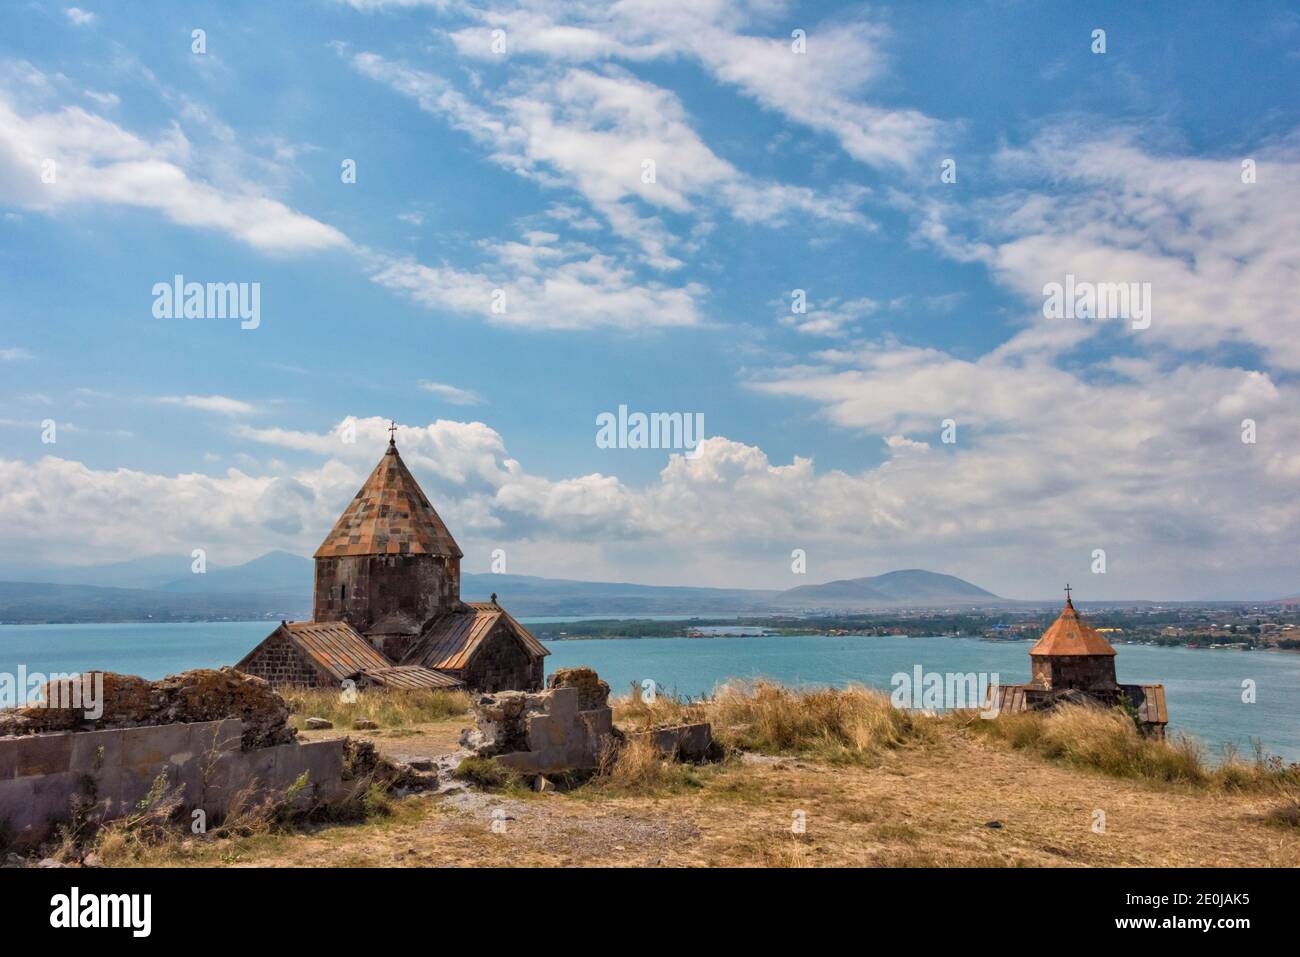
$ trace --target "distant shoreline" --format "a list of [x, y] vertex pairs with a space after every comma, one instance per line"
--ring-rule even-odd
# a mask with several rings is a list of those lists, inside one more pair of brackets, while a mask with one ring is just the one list
[[[905, 614], [859, 613], [832, 616], [822, 613], [762, 615], [740, 614], [723, 616], [694, 613], [641, 615], [560, 616], [519, 614], [518, 618], [542, 641], [555, 642], [683, 638], [694, 640], [795, 636], [816, 637], [938, 637], [975, 639], [994, 644], [1021, 644], [1038, 638], [1037, 624], [1021, 624], [1019, 633], [997, 634], [991, 618], [967, 612], [928, 612], [914, 608]], [[1182, 648], [1211, 651], [1263, 651], [1300, 652], [1300, 641], [1285, 639], [1289, 646], [1242, 632], [1229, 635], [1192, 634], [1166, 639], [1132, 626], [1116, 630], [1133, 632], [1137, 637], [1129, 638], [1120, 633], [1107, 635], [1115, 645]], [[262, 617], [174, 618], [20, 621], [0, 621], [0, 638], [6, 629], [124, 627], [192, 625], [261, 625], [270, 629], [283, 620], [299, 620], [279, 615]], [[1121, 611], [1110, 611], [1109, 616], [1123, 615]]]

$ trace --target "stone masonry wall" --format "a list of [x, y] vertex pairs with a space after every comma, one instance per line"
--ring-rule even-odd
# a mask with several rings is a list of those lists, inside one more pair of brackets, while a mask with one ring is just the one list
[[532, 658], [503, 622], [499, 622], [487, 637], [467, 668], [456, 674], [472, 689], [489, 693], [506, 690], [539, 691], [543, 684], [543, 660]]
[[1034, 683], [1057, 690], [1073, 689], [1086, 690], [1114, 690], [1117, 686], [1113, 656], [1075, 656], [1030, 656]]
[[377, 555], [316, 559], [313, 617], [318, 622], [345, 620], [363, 634], [377, 621], [392, 612], [403, 612], [421, 622], [440, 612], [450, 609], [459, 602], [460, 586], [459, 560], [425, 555]]
[[309, 663], [296, 646], [282, 634], [277, 633], [268, 639], [240, 671], [262, 678], [274, 686], [296, 685], [301, 686], [318, 686], [332, 683], [329, 679]]

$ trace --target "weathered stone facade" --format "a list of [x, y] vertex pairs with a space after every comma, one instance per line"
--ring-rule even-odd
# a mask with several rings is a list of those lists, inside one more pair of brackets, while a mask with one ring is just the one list
[[543, 659], [530, 656], [526, 650], [514, 637], [505, 623], [500, 621], [490, 632], [464, 669], [447, 671], [475, 690], [492, 693], [506, 690], [539, 691], [543, 686]]
[[460, 558], [422, 554], [386, 555], [317, 557], [312, 620], [323, 622], [345, 620], [363, 634], [384, 617], [393, 614], [406, 614], [420, 623], [459, 604], [460, 584]]
[[318, 670], [294, 644], [281, 634], [274, 633], [239, 664], [242, 672], [263, 678], [273, 686], [314, 686], [334, 683], [330, 677]]
[[1094, 691], [1109, 691], [1117, 688], [1115, 661], [1114, 656], [1096, 655], [1040, 655], [1031, 657], [1032, 669], [1032, 683], [1047, 689], [1058, 690], [1072, 689]]

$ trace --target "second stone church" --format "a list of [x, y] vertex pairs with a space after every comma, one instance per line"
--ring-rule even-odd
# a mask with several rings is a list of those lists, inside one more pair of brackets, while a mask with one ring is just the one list
[[468, 688], [486, 692], [541, 689], [546, 648], [495, 601], [469, 604], [460, 600], [460, 548], [399, 455], [393, 438], [387, 451], [316, 552], [312, 621], [284, 622], [235, 666], [237, 670], [265, 678], [274, 685], [340, 685], [348, 680], [360, 687], [421, 688]]

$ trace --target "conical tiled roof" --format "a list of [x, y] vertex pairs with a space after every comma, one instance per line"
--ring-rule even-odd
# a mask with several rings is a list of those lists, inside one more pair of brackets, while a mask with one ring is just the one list
[[422, 554], [459, 558], [464, 556], [453, 537], [403, 462], [391, 440], [388, 450], [316, 552], [316, 558], [394, 554]]
[[1028, 653], [1032, 656], [1043, 656], [1116, 655], [1116, 651], [1097, 630], [1083, 621], [1075, 609], [1071, 600], [1067, 598], [1066, 606], [1058, 618], [1043, 634]]

